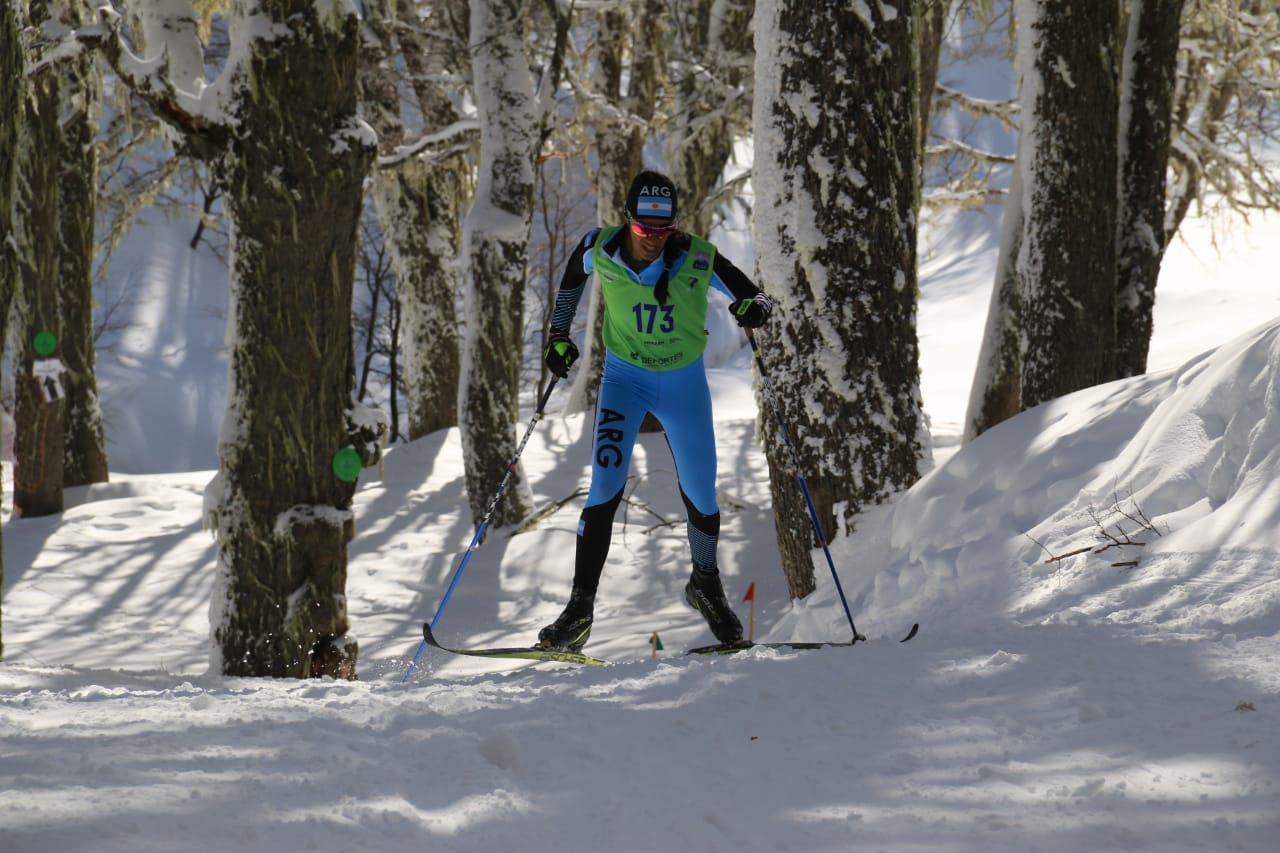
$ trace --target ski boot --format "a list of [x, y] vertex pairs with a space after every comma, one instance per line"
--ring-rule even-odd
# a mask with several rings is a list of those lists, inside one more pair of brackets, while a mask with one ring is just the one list
[[742, 625], [726, 599], [718, 570], [707, 571], [695, 563], [690, 580], [685, 587], [685, 601], [703, 616], [717, 640], [724, 645], [736, 645], [743, 642], [743, 634]]
[[569, 601], [560, 616], [551, 624], [543, 628], [538, 634], [538, 648], [580, 652], [589, 638], [593, 619], [594, 594], [575, 588], [571, 593]]

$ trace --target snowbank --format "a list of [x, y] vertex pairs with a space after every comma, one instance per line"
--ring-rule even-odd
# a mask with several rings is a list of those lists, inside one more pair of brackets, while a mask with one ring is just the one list
[[[1249, 636], [1275, 632], [1280, 616], [1280, 458], [1280, 323], [1278, 319], [1176, 369], [1088, 389], [1033, 409], [984, 434], [886, 508], [868, 514], [857, 535], [839, 544], [838, 564], [854, 567], [845, 583], [862, 616], [859, 629], [892, 633], [918, 618], [935, 627], [993, 620], [1043, 623], [1090, 618], [1154, 629]], [[1045, 562], [1083, 547], [1109, 544], [1101, 529], [1120, 541], [1144, 542]], [[782, 621], [775, 633], [788, 636], [801, 616]], [[842, 621], [833, 605], [824, 609], [829, 624]], [[824, 591], [809, 611], [832, 594]]]

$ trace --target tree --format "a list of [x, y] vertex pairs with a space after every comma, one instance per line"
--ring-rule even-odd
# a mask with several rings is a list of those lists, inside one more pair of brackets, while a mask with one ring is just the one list
[[685, 230], [704, 236], [710, 231], [715, 207], [724, 197], [715, 190], [733, 153], [735, 138], [746, 133], [752, 99], [753, 19], [755, 0], [698, 0], [670, 5], [672, 40], [667, 73], [671, 79], [669, 117], [664, 155], [679, 191]]
[[[469, 504], [477, 524], [483, 516], [497, 482], [514, 454], [524, 324], [523, 303], [534, 190], [534, 159], [538, 149], [540, 125], [533, 78], [524, 40], [524, 4], [518, 0], [472, 0], [470, 19], [474, 94], [481, 124], [481, 154], [474, 201], [464, 223], [463, 252], [466, 324], [459, 398], [459, 415]], [[496, 528], [516, 523], [532, 512], [532, 494], [522, 472], [518, 471], [492, 522]]]
[[1022, 381], [1021, 323], [1022, 287], [1016, 264], [1020, 248], [1024, 224], [1021, 161], [1015, 163], [1009, 192], [1004, 205], [1000, 242], [993, 288], [964, 424], [963, 441], [967, 442], [999, 423], [1022, 411], [1021, 387]]
[[[16, 165], [22, 143], [20, 135], [25, 78], [24, 54], [21, 39], [20, 0], [0, 0], [0, 116], [10, 116], [12, 120], [0, 122], [0, 234], [15, 234], [14, 211]], [[9, 311], [19, 275], [15, 252], [17, 242], [0, 240], [0, 361], [2, 361], [7, 340]], [[3, 590], [3, 549], [0, 547], [0, 590]], [[3, 623], [0, 619], [0, 659], [3, 658]]]
[[[17, 295], [17, 351], [15, 355], [15, 447], [14, 502], [16, 514], [31, 517], [62, 512], [65, 402], [59, 391], [62, 325], [59, 295], [60, 249], [59, 156], [61, 133], [58, 121], [64, 73], [59, 65], [45, 64], [31, 69], [21, 119], [26, 135], [17, 157], [17, 214], [13, 234], [17, 242], [20, 279]], [[30, 0], [27, 23], [32, 28], [74, 24], [70, 5], [64, 0]]]
[[93, 270], [98, 164], [96, 139], [100, 117], [102, 81], [95, 56], [86, 54], [60, 66], [59, 109], [61, 132], [57, 154], [58, 164], [60, 240], [58, 258], [59, 305], [62, 321], [61, 358], [65, 368], [63, 380], [66, 397], [64, 453], [62, 480], [63, 487], [106, 482], [109, 476], [104, 430], [96, 380], [93, 317]]
[[1018, 53], [1022, 123], [1019, 141], [1023, 226], [1017, 264], [1021, 287], [1022, 358], [1021, 403], [1025, 409], [1115, 377], [1115, 323], [1117, 156], [1117, 77], [1110, 47], [1116, 43], [1119, 10], [1110, 3], [1079, 4], [1064, 0], [1035, 0], [1022, 5], [1029, 19], [1018, 21]]
[[916, 28], [917, 49], [919, 57], [919, 113], [918, 118], [920, 129], [918, 139], [921, 161], [921, 175], [923, 171], [925, 146], [929, 138], [930, 125], [933, 112], [932, 108], [938, 81], [941, 50], [951, 6], [953, 0], [921, 0], [914, 10], [919, 19]]
[[149, 8], [148, 52], [168, 54], [169, 63], [140, 63], [129, 56], [112, 14], [105, 32], [82, 37], [100, 45], [122, 83], [144, 98], [175, 132], [179, 148], [212, 164], [234, 232], [228, 409], [219, 447], [220, 469], [206, 492], [206, 522], [220, 542], [212, 609], [213, 669], [229, 675], [302, 677], [324, 675], [354, 678], [358, 647], [349, 635], [345, 599], [347, 545], [354, 533], [351, 507], [355, 484], [338, 476], [335, 454], [354, 451], [365, 465], [373, 461], [386, 423], [353, 403], [352, 291], [362, 184], [376, 143], [372, 131], [357, 119], [356, 71], [359, 30], [354, 7], [297, 0], [264, 0], [240, 10], [258, 23], [233, 22], [234, 57], [209, 87], [183, 78], [204, 70], [191, 6], [168, 2]]
[[1246, 215], [1255, 210], [1280, 208], [1280, 178], [1270, 154], [1280, 142], [1280, 89], [1275, 82], [1280, 73], [1280, 14], [1276, 14], [1274, 0], [1187, 0], [1179, 49], [1171, 151], [1171, 179], [1165, 223], [1166, 242], [1171, 238], [1194, 203]]
[[[759, 277], [776, 297], [776, 311], [758, 336], [776, 386], [785, 390], [779, 415], [789, 424], [825, 532], [845, 531], [863, 506], [879, 502], [918, 479], [921, 460], [927, 453], [927, 432], [919, 392], [919, 351], [915, 328], [918, 189], [917, 122], [918, 85], [914, 25], [911, 2], [839, 5], [811, 0], [770, 0], [756, 4], [754, 223]], [[786, 452], [770, 417], [762, 420], [780, 550], [792, 597], [802, 597], [815, 588], [810, 552], [815, 540]]]
[[[396, 277], [399, 311], [404, 327], [401, 337], [410, 440], [456, 424], [460, 355], [455, 300], [458, 285], [456, 267], [462, 212], [469, 188], [467, 159], [476, 128], [472, 122], [462, 122], [438, 78], [462, 65], [447, 39], [466, 34], [465, 6], [453, 0], [419, 8], [420, 21], [403, 23], [384, 2], [367, 4], [365, 19], [370, 32], [361, 64], [365, 111], [379, 135], [383, 156], [373, 178], [373, 199]], [[398, 155], [395, 148], [407, 145], [396, 59], [396, 45], [410, 73], [411, 85], [424, 126], [423, 137], [447, 133], [437, 148], [410, 156]]]
[[1130, 0], [1128, 7], [1129, 22], [1121, 71], [1118, 136], [1119, 148], [1119, 182], [1117, 224], [1116, 374], [1121, 378], [1145, 373], [1153, 324], [1152, 317], [1158, 273], [1166, 244], [1165, 223], [1166, 189], [1180, 23], [1184, 0]]
[[[596, 192], [598, 221], [603, 224], [616, 223], [623, 214], [630, 181], [643, 165], [643, 146], [657, 105], [658, 85], [663, 56], [664, 8], [657, 0], [645, 0], [602, 9], [596, 18], [597, 28], [595, 59], [592, 65], [590, 92], [583, 92], [590, 131], [597, 157]], [[604, 304], [599, 288], [590, 287], [586, 318], [583, 353], [565, 410], [569, 412], [594, 411], [605, 359], [602, 333]]]
[[391, 428], [389, 439], [393, 442], [401, 437], [398, 399], [403, 385], [398, 359], [399, 351], [399, 332], [402, 315], [387, 245], [380, 232], [377, 218], [367, 206], [361, 224], [356, 279], [357, 299], [354, 311], [356, 334], [355, 347], [358, 359], [355, 399], [362, 403], [378, 392], [377, 385], [386, 390]]

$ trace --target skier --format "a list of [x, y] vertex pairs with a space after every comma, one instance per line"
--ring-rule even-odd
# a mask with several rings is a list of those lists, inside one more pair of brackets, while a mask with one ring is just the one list
[[732, 645], [742, 640], [742, 626], [725, 597], [715, 558], [720, 519], [715, 495], [716, 451], [709, 391], [703, 363], [708, 287], [715, 287], [734, 300], [728, 309], [741, 327], [761, 327], [773, 309], [770, 299], [706, 240], [682, 232], [677, 228], [678, 202], [675, 184], [663, 174], [645, 170], [634, 178], [626, 197], [626, 225], [592, 229], [570, 257], [559, 288], [543, 360], [550, 371], [564, 379], [580, 352], [568, 335], [586, 282], [594, 271], [599, 279], [604, 301], [603, 336], [606, 352], [596, 415], [590, 492], [579, 521], [573, 585], [568, 604], [558, 618], [539, 632], [540, 648], [580, 651], [590, 636], [596, 591], [610, 544], [614, 516], [623, 494], [633, 446], [645, 414], [650, 411], [662, 422], [675, 462], [682, 499], [686, 508], [693, 569], [685, 590], [685, 601], [701, 613], [719, 642]]

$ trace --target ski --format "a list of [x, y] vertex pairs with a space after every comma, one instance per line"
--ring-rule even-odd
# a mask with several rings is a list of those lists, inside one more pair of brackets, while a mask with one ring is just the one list
[[[689, 649], [685, 654], [716, 655], [728, 655], [756, 648], [808, 650], [832, 647], [850, 647], [860, 642], [867, 642], [867, 638], [860, 634], [855, 640], [822, 642], [789, 642], [755, 643], [745, 641], [735, 644], [717, 644]], [[914, 623], [905, 637], [897, 642], [904, 643], [918, 635], [919, 623]]]
[[435, 638], [428, 623], [423, 624], [423, 633], [426, 645], [456, 655], [482, 657], [500, 659], [521, 659], [568, 663], [590, 666], [603, 666], [609, 662], [577, 652], [529, 647], [473, 649], [458, 649], [441, 645]]
[[[423, 623], [423, 633], [425, 642], [428, 646], [451, 654], [499, 659], [521, 659], [537, 661], [558, 662], [589, 666], [604, 666], [610, 662], [577, 652], [529, 647], [462, 649], [448, 647], [440, 644], [433, 635], [429, 623]], [[685, 655], [728, 655], [756, 648], [809, 650], [832, 647], [851, 647], [868, 639], [860, 634], [856, 640], [821, 642], [789, 642], [721, 644], [717, 644], [693, 648], [686, 651]], [[917, 636], [920, 625], [916, 622], [905, 637], [897, 642], [904, 643]]]

